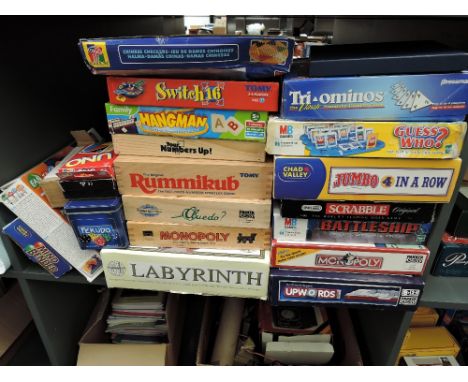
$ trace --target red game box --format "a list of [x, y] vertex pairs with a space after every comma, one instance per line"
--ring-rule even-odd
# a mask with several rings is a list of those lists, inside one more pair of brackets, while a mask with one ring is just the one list
[[61, 180], [77, 180], [100, 179], [115, 179], [115, 175], [113, 165], [114, 159], [118, 156], [114, 153], [112, 143], [104, 143], [102, 144], [95, 144], [84, 147], [81, 151], [76, 154], [69, 160], [58, 170], [57, 175]]
[[110, 103], [118, 105], [152, 106], [237, 110], [248, 110], [276, 112], [279, 108], [279, 84], [275, 82], [259, 82], [225, 81], [177, 79], [108, 77], [107, 82]]

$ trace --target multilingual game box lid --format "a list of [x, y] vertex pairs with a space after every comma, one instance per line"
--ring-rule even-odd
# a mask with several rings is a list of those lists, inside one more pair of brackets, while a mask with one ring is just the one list
[[282, 117], [297, 120], [392, 120], [415, 121], [463, 121], [465, 116], [468, 112], [468, 71], [458, 73], [410, 75], [309, 78], [290, 76], [283, 81], [282, 104]]
[[94, 74], [157, 74], [171, 76], [183, 73], [221, 75], [232, 74], [246, 78], [264, 78], [289, 72], [293, 56], [294, 40], [290, 38], [271, 36], [158, 36], [154, 37], [131, 37], [109, 38], [81, 39], [78, 44], [83, 58], [86, 64]]
[[400, 308], [410, 310], [416, 310], [424, 285], [422, 278], [411, 276], [377, 275], [354, 273], [340, 273], [288, 270], [280, 269], [271, 269], [270, 273], [269, 294], [269, 301], [274, 305], [295, 305], [322, 304], [362, 306], [385, 308]]
[[215, 109], [242, 110], [253, 110], [274, 112], [278, 111], [279, 103], [279, 84], [275, 82], [257, 82], [208, 80], [202, 79], [173, 79], [151, 78], [107, 77], [109, 99], [112, 104], [119, 105], [153, 106], [166, 107], [185, 107]]

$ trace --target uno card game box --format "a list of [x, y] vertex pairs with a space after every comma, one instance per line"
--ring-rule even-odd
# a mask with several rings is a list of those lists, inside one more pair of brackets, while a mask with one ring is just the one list
[[281, 117], [296, 120], [360, 120], [447, 121], [463, 121], [468, 111], [468, 71], [459, 73], [408, 75], [311, 78], [288, 76], [283, 83]]
[[330, 242], [324, 243], [279, 241], [273, 239], [271, 262], [272, 267], [303, 270], [337, 272], [414, 275], [418, 276], [423, 275], [430, 253], [426, 247], [419, 245], [406, 245], [364, 244], [349, 242], [334, 243]]
[[298, 121], [286, 120], [275, 117], [270, 117], [268, 122], [266, 151], [272, 155], [316, 156], [325, 157], [349, 157], [347, 156], [390, 158], [420, 158], [424, 159], [439, 158], [456, 158], [460, 155], [466, 131], [466, 122], [439, 123], [435, 122], [414, 122], [366, 122]]
[[57, 279], [72, 269], [72, 266], [58, 253], [44, 240], [19, 218], [17, 218], [3, 228], [3, 233], [9, 236], [22, 250], [29, 259], [40, 266]]
[[184, 248], [132, 248], [127, 250], [119, 249], [103, 249], [101, 252], [103, 260], [107, 286], [111, 288], [122, 288], [167, 291], [173, 293], [184, 293], [214, 295], [247, 298], [254, 298], [266, 300], [270, 267], [270, 251], [258, 251], [200, 250], [195, 250]]
[[433, 269], [432, 274], [438, 276], [464, 277], [468, 277], [468, 238], [462, 238], [451, 236], [447, 233], [445, 233], [442, 238], [442, 242]]
[[114, 74], [129, 75], [153, 74], [170, 77], [180, 74], [192, 77], [197, 74], [202, 77], [211, 76], [231, 76], [247, 78], [266, 78], [271, 77], [289, 72], [293, 57], [294, 39], [277, 36], [154, 36], [150, 37], [131, 37], [80, 39], [79, 46], [84, 61], [93, 74], [116, 75]]
[[107, 77], [107, 84], [110, 103], [117, 105], [126, 105], [147, 106], [218, 109], [237, 110], [253, 110], [274, 112], [278, 111], [279, 103], [279, 84], [275, 82], [214, 81], [213, 80], [140, 78], [118, 77]]
[[362, 203], [343, 201], [329, 202], [317, 200], [312, 201], [290, 200], [280, 200], [279, 205], [281, 216], [287, 218], [316, 219], [365, 221], [369, 220], [380, 221], [386, 221], [422, 223], [429, 223], [434, 221], [438, 205], [426, 203], [399, 203], [363, 201]]
[[281, 269], [270, 269], [269, 300], [273, 305], [296, 305], [321, 304], [342, 305], [385, 308], [399, 308], [409, 310], [416, 310], [424, 285], [422, 278], [413, 276], [385, 275], [376, 275], [372, 274], [304, 271]]
[[431, 230], [432, 223], [420, 224], [422, 223], [362, 220], [344, 220], [285, 218], [281, 216], [279, 207], [276, 204], [273, 211], [273, 238], [281, 241], [318, 242], [345, 242], [368, 243], [397, 244], [425, 244]]
[[274, 164], [274, 180], [273, 199], [311, 200], [319, 199], [326, 200], [341, 200], [345, 199], [360, 200], [389, 201], [434, 202], [443, 203], [450, 201], [461, 166], [461, 159], [434, 160], [386, 159], [354, 158], [326, 158], [304, 157], [275, 157]]
[[109, 131], [113, 134], [163, 135], [181, 137], [252, 141], [264, 142], [266, 138], [266, 131], [268, 112], [200, 109], [184, 108], [172, 108], [148, 106], [138, 106], [116, 105], [106, 103], [106, 109]]

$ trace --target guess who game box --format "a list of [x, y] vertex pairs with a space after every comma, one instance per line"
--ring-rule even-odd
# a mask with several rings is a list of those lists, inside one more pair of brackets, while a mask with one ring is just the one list
[[313, 200], [317, 199], [330, 200], [340, 200], [347, 199], [360, 200], [393, 201], [432, 202], [445, 203], [450, 201], [461, 166], [461, 159], [433, 160], [411, 160], [401, 159], [397, 161], [390, 159], [372, 159], [356, 158], [352, 160], [344, 158], [284, 157], [275, 157], [274, 164], [274, 186], [273, 195], [274, 199]]
[[418, 276], [423, 275], [430, 253], [426, 247], [419, 245], [406, 245], [362, 244], [353, 242], [331, 243], [292, 242], [273, 240], [271, 263], [272, 267], [302, 270], [337, 272], [344, 272], [413, 275]]
[[289, 218], [316, 219], [365, 221], [369, 220], [380, 221], [396, 221], [420, 223], [429, 223], [434, 221], [438, 205], [426, 203], [409, 203], [373, 202], [369, 201], [361, 202], [344, 202], [340, 201], [332, 202], [323, 201], [279, 200], [280, 213], [282, 217]]
[[148, 74], [157, 74], [171, 77], [178, 74], [193, 75], [211, 75], [250, 78], [267, 78], [288, 73], [292, 62], [294, 45], [294, 39], [276, 36], [185, 36], [124, 37], [118, 38], [81, 39], [78, 44], [84, 60], [89, 69], [95, 74], [119, 74], [123, 75]]
[[268, 116], [268, 112], [252, 111], [241, 111], [183, 108], [174, 108], [147, 106], [137, 106], [115, 105], [107, 103], [106, 109], [109, 131], [113, 134], [163, 135], [181, 137], [218, 139], [265, 142], [266, 137], [266, 129]]
[[394, 275], [379, 275], [355, 273], [324, 272], [304, 271], [281, 269], [270, 269], [269, 300], [273, 305], [296, 306], [314, 304], [347, 305], [386, 308], [399, 308], [407, 310], [416, 310], [424, 285], [423, 278]]
[[279, 95], [279, 84], [275, 82], [216, 81], [210, 80], [175, 79], [137, 78], [118, 77], [107, 77], [109, 99], [112, 104], [121, 105], [196, 108], [238, 110], [253, 110], [274, 112], [278, 111]]
[[458, 73], [410, 75], [380, 76], [330, 77], [326, 78], [307, 78], [290, 76], [284, 80], [282, 95], [282, 117], [295, 120], [374, 120], [433, 121], [463, 121], [468, 111], [468, 71]]
[[438, 158], [456, 158], [460, 155], [466, 131], [466, 122], [450, 122], [446, 123], [430, 122], [425, 123], [419, 122], [378, 122], [364, 121], [358, 122], [298, 121], [286, 120], [275, 117], [270, 117], [268, 122], [266, 151], [272, 155], [286, 155], [332, 157], [345, 157], [349, 156], [391, 158], [419, 158], [423, 159]]

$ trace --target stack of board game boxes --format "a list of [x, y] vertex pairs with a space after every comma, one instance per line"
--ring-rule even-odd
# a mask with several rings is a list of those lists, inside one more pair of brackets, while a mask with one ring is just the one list
[[334, 77], [303, 77], [290, 75], [283, 81], [281, 118], [270, 117], [268, 125], [267, 152], [274, 155], [274, 191], [272, 269], [270, 273], [270, 301], [276, 305], [306, 305], [312, 303], [347, 304], [412, 309], [417, 306], [424, 284], [422, 278], [430, 251], [425, 247], [437, 212], [436, 203], [446, 203], [450, 201], [459, 174], [461, 162], [459, 156], [466, 130], [465, 115], [468, 109], [468, 73]]
[[[119, 191], [122, 197], [129, 238], [130, 249], [105, 249], [101, 251], [108, 286], [267, 299], [271, 237], [271, 202], [273, 163], [266, 160], [265, 145], [268, 112], [278, 112], [279, 84], [271, 80], [275, 73], [288, 73], [292, 58], [293, 40], [281, 37], [229, 37], [185, 36], [181, 37], [80, 40], [80, 46], [84, 59], [94, 73], [113, 75], [145, 75], [145, 77], [107, 77], [107, 83], [110, 102], [106, 104], [108, 124], [117, 157], [114, 166]], [[240, 73], [247, 77], [237, 82]]]

